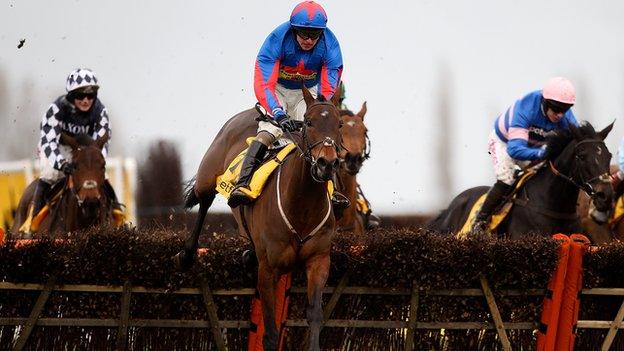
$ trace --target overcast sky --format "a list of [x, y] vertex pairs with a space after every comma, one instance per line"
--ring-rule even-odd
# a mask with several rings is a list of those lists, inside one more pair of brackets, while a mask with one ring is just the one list
[[[347, 105], [357, 112], [364, 100], [368, 101], [367, 125], [372, 143], [372, 158], [366, 162], [359, 179], [375, 211], [382, 213], [434, 212], [447, 204], [451, 196], [468, 187], [494, 183], [494, 174], [487, 150], [487, 137], [498, 114], [519, 97], [540, 87], [550, 76], [567, 75], [577, 86], [578, 96], [575, 114], [601, 128], [617, 118], [616, 125], [607, 143], [613, 154], [624, 131], [624, 21], [624, 1], [536, 0], [447, 1], [443, 0], [381, 1], [321, 1], [329, 16], [328, 24], [340, 41], [344, 62], [343, 78], [347, 86]], [[256, 53], [269, 32], [287, 19], [297, 1], [153, 1], [17, 0], [3, 2], [0, 8], [0, 137], [0, 161], [35, 156], [39, 120], [52, 100], [63, 93], [66, 75], [76, 67], [91, 67], [101, 82], [100, 98], [108, 108], [113, 131], [112, 154], [141, 158], [149, 142], [160, 137], [176, 141], [182, 154], [185, 177], [192, 177], [207, 146], [227, 119], [255, 103], [252, 79]], [[450, 188], [441, 179], [439, 141], [442, 134], [448, 137]], [[438, 117], [445, 111], [439, 106], [445, 105], [451, 122], [445, 126]], [[224, 211], [226, 202], [219, 200], [213, 208]], [[16, 47], [20, 39], [27, 39], [21, 50]]]

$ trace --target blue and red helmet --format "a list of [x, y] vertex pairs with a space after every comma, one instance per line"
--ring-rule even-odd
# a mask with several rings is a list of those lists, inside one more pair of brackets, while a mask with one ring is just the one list
[[326, 29], [327, 17], [325, 10], [320, 5], [313, 1], [305, 1], [298, 4], [293, 10], [291, 14], [290, 21], [291, 26], [300, 28], [321, 29]]

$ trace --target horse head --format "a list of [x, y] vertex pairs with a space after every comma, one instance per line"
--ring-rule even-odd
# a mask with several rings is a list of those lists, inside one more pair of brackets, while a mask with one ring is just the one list
[[105, 178], [105, 161], [102, 150], [109, 138], [108, 133], [94, 141], [89, 135], [78, 135], [73, 137], [63, 132], [61, 136], [62, 143], [72, 147], [72, 161], [75, 167], [75, 171], [69, 176], [67, 185], [71, 192], [75, 196], [81, 210], [86, 217], [91, 218], [97, 217], [102, 206], [102, 198], [105, 193], [103, 189]]
[[571, 124], [567, 130], [560, 130], [548, 138], [545, 157], [550, 163], [551, 170], [558, 176], [562, 177], [575, 186], [589, 195], [598, 211], [607, 212], [611, 209], [613, 198], [613, 189], [610, 182], [609, 174], [611, 155], [606, 146], [604, 140], [613, 127], [613, 123], [597, 133], [591, 124], [585, 123], [578, 127]]
[[360, 111], [356, 114], [349, 110], [341, 110], [340, 115], [342, 126], [341, 131], [343, 148], [340, 153], [341, 165], [346, 172], [351, 175], [356, 175], [362, 167], [364, 160], [369, 158], [370, 146], [367, 134], [367, 129], [363, 121], [367, 110], [366, 102], [364, 102]]
[[335, 94], [331, 102], [326, 100], [320, 93], [316, 100], [305, 86], [302, 89], [307, 108], [304, 117], [304, 123], [302, 131], [304, 155], [311, 163], [311, 173], [313, 178], [321, 183], [332, 179], [340, 164], [339, 155], [340, 146], [342, 142], [342, 137], [340, 132], [341, 124], [339, 112], [335, 105], [334, 99], [338, 101], [339, 95]]

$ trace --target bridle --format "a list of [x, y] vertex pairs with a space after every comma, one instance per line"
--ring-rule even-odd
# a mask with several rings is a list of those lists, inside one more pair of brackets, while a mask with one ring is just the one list
[[[284, 131], [285, 134], [292, 140], [299, 152], [302, 158], [311, 165], [310, 172], [313, 179], [317, 182], [324, 182], [324, 180], [318, 178], [312, 170], [317, 165], [317, 158], [312, 154], [312, 150], [316, 147], [321, 144], [325, 147], [333, 147], [338, 154], [343, 146], [338, 144], [334, 139], [328, 136], [320, 140], [313, 143], [308, 142], [307, 127], [312, 124], [308, 118], [311, 109], [318, 107], [327, 106], [336, 109], [335, 105], [333, 103], [324, 101], [316, 101], [308, 107], [304, 115], [304, 121], [294, 121], [299, 129], [301, 130], [301, 137], [305, 146], [305, 151], [300, 147], [298, 143], [294, 142], [293, 134], [289, 131]], [[279, 128], [279, 124], [269, 117], [260, 104], [256, 102], [256, 109], [260, 114], [259, 119], [270, 123]]]
[[79, 207], [82, 207], [84, 200], [80, 198], [79, 193], [83, 188], [89, 190], [98, 188], [98, 182], [93, 180], [88, 180], [76, 187], [75, 184], [73, 174], [69, 174], [67, 182], [67, 187], [70, 191], [71, 195], [75, 197]]
[[[591, 184], [597, 181], [601, 183], [610, 183], [610, 176], [608, 172], [603, 173], [596, 176], [588, 180], [583, 179], [582, 172], [580, 175], [581, 181], [580, 183], [576, 182], [573, 178], [562, 173], [556, 168], [552, 161], [549, 161], [550, 170], [555, 175], [564, 179], [573, 185], [577, 188], [584, 191], [589, 196], [592, 198], [596, 195], [596, 191], [594, 189]], [[584, 140], [577, 143], [574, 147], [575, 152], [579, 145], [583, 144], [592, 143], [599, 143], [605, 146], [604, 141], [600, 140]]]

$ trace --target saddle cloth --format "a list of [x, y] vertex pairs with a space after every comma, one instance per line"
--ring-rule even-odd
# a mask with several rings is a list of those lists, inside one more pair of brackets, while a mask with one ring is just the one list
[[[530, 170], [525, 172], [514, 184], [514, 189], [511, 196], [508, 199], [492, 216], [488, 226], [489, 232], [494, 232], [499, 225], [501, 224], [508, 214], [513, 206], [513, 200], [518, 192], [528, 179], [530, 179], [537, 171]], [[468, 217], [461, 229], [456, 235], [456, 237], [461, 239], [466, 238], [472, 227], [475, 221], [477, 214], [486, 198], [487, 192], [479, 197], [479, 199], [473, 204]]]
[[[289, 142], [282, 146], [275, 148], [269, 150], [268, 156], [262, 164], [253, 174], [250, 182], [249, 189], [241, 188], [251, 199], [255, 199], [260, 195], [265, 184], [269, 177], [273, 172], [296, 147], [295, 143]], [[234, 189], [239, 177], [243, 159], [247, 153], [248, 147], [242, 151], [233, 159], [228, 167], [223, 174], [217, 177], [216, 186], [216, 190], [228, 200], [231, 193]], [[248, 145], [255, 139], [251, 137], [246, 140]]]

